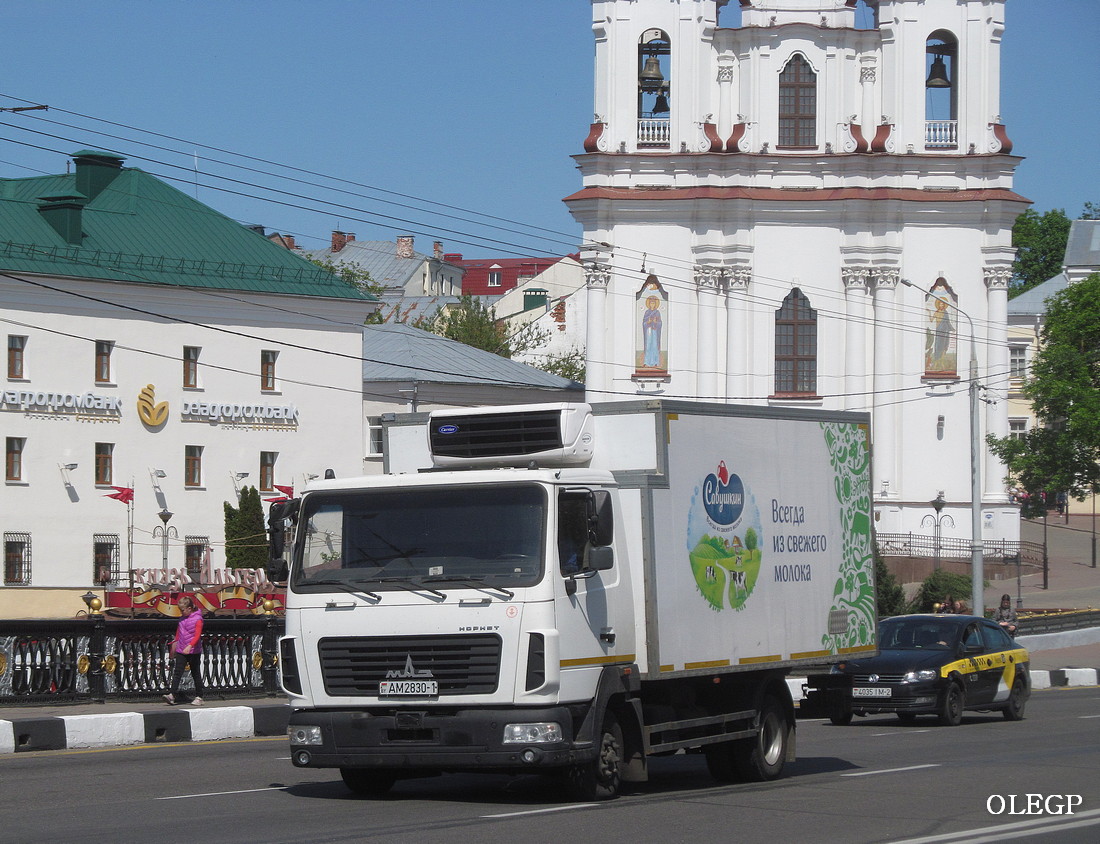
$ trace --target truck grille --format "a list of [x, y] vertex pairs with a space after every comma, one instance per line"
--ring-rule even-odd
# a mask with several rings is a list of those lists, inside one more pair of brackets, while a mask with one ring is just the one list
[[439, 696], [490, 693], [497, 689], [502, 639], [494, 633], [444, 636], [359, 637], [333, 637], [321, 639], [318, 646], [322, 675], [326, 691], [331, 696], [377, 696], [381, 680], [408, 678], [413, 671], [413, 677], [437, 680]]
[[442, 415], [433, 416], [430, 437], [432, 454], [449, 457], [478, 458], [532, 454], [563, 448], [560, 423], [562, 411], [556, 409], [539, 412], [508, 412], [449, 417]]

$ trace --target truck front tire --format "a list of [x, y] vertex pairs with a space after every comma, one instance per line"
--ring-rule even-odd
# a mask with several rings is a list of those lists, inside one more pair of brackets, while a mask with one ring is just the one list
[[567, 791], [572, 799], [583, 802], [613, 799], [619, 795], [622, 782], [622, 767], [624, 755], [623, 737], [621, 728], [614, 714], [609, 711], [605, 715], [601, 730], [597, 755], [593, 760], [567, 769], [565, 773], [565, 780]]

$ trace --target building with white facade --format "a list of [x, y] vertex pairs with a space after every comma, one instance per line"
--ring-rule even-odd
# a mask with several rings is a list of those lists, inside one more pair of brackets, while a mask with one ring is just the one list
[[[565, 201], [584, 230], [588, 296], [587, 383], [589, 402], [648, 395], [727, 402], [871, 411], [873, 422], [873, 504], [879, 532], [920, 532], [940, 491], [944, 497], [944, 535], [971, 536], [971, 447], [977, 443], [982, 539], [1018, 539], [1018, 514], [1005, 492], [1003, 466], [984, 448], [985, 435], [1008, 433], [1007, 289], [1013, 258], [1010, 228], [1029, 202], [1012, 190], [1018, 161], [999, 115], [1000, 42], [1005, 29], [1003, 0], [741, 0], [740, 7], [717, 0], [594, 0], [595, 118], [578, 161], [584, 187]], [[981, 389], [977, 424], [972, 423], [968, 391], [972, 357]], [[856, 8], [873, 13], [873, 24], [856, 28]]]
[[225, 565], [224, 507], [246, 483], [273, 497], [330, 467], [340, 474], [357, 474], [362, 470], [362, 323], [378, 304], [374, 298], [140, 170], [123, 167], [123, 159], [107, 153], [80, 152], [70, 175], [0, 180], [0, 315], [7, 346], [6, 377], [0, 388], [0, 416], [6, 453], [5, 483], [0, 488], [0, 528], [4, 545], [4, 577], [0, 592], [0, 617], [70, 617], [85, 607], [79, 596], [90, 589], [127, 588], [130, 568], [198, 569], [208, 552], [214, 569]]

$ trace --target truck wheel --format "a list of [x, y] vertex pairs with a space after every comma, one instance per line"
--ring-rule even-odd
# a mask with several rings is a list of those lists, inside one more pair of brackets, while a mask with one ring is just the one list
[[838, 726], [847, 726], [853, 721], [853, 713], [850, 707], [844, 702], [835, 702], [830, 706], [829, 715], [829, 719], [832, 724]]
[[762, 781], [775, 779], [781, 774], [787, 753], [787, 746], [789, 738], [788, 725], [782, 706], [774, 696], [764, 697], [759, 713], [759, 731], [756, 737], [736, 742], [734, 761], [741, 779], [745, 781]]
[[396, 781], [397, 777], [392, 771], [371, 769], [351, 768], [341, 768], [340, 772], [345, 785], [353, 792], [361, 796], [380, 797], [388, 793]]
[[719, 783], [725, 783], [740, 782], [740, 777], [735, 760], [737, 742], [724, 742], [715, 744], [704, 747], [704, 753], [708, 770], [712, 777]]
[[1017, 677], [1013, 684], [1008, 701], [1002, 712], [1004, 719], [1010, 721], [1018, 721], [1023, 719], [1026, 701], [1024, 681]]
[[961, 723], [965, 702], [963, 691], [957, 683], [952, 682], [945, 691], [939, 715], [939, 724], [946, 726], [957, 726]]
[[621, 728], [612, 712], [607, 712], [604, 717], [597, 754], [595, 758], [589, 762], [566, 769], [565, 780], [567, 791], [572, 799], [584, 802], [612, 799], [619, 795], [621, 787], [621, 768], [623, 756], [623, 740]]

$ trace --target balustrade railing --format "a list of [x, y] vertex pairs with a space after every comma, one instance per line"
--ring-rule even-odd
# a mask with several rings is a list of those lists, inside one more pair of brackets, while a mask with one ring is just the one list
[[925, 148], [956, 148], [958, 144], [958, 135], [957, 120], [936, 120], [934, 121], [926, 121], [925, 136]]
[[[145, 619], [109, 619], [97, 615], [74, 620], [0, 620], [0, 706], [45, 702], [104, 701], [108, 699], [153, 699], [168, 691], [172, 666], [169, 650], [176, 626], [175, 620]], [[205, 618], [201, 662], [207, 697], [276, 695], [277, 691], [277, 642], [285, 622], [280, 616], [266, 616], [250, 618]], [[187, 671], [183, 683], [191, 683]]]
[[647, 118], [638, 120], [638, 147], [668, 148], [670, 144], [670, 122], [668, 118]]

